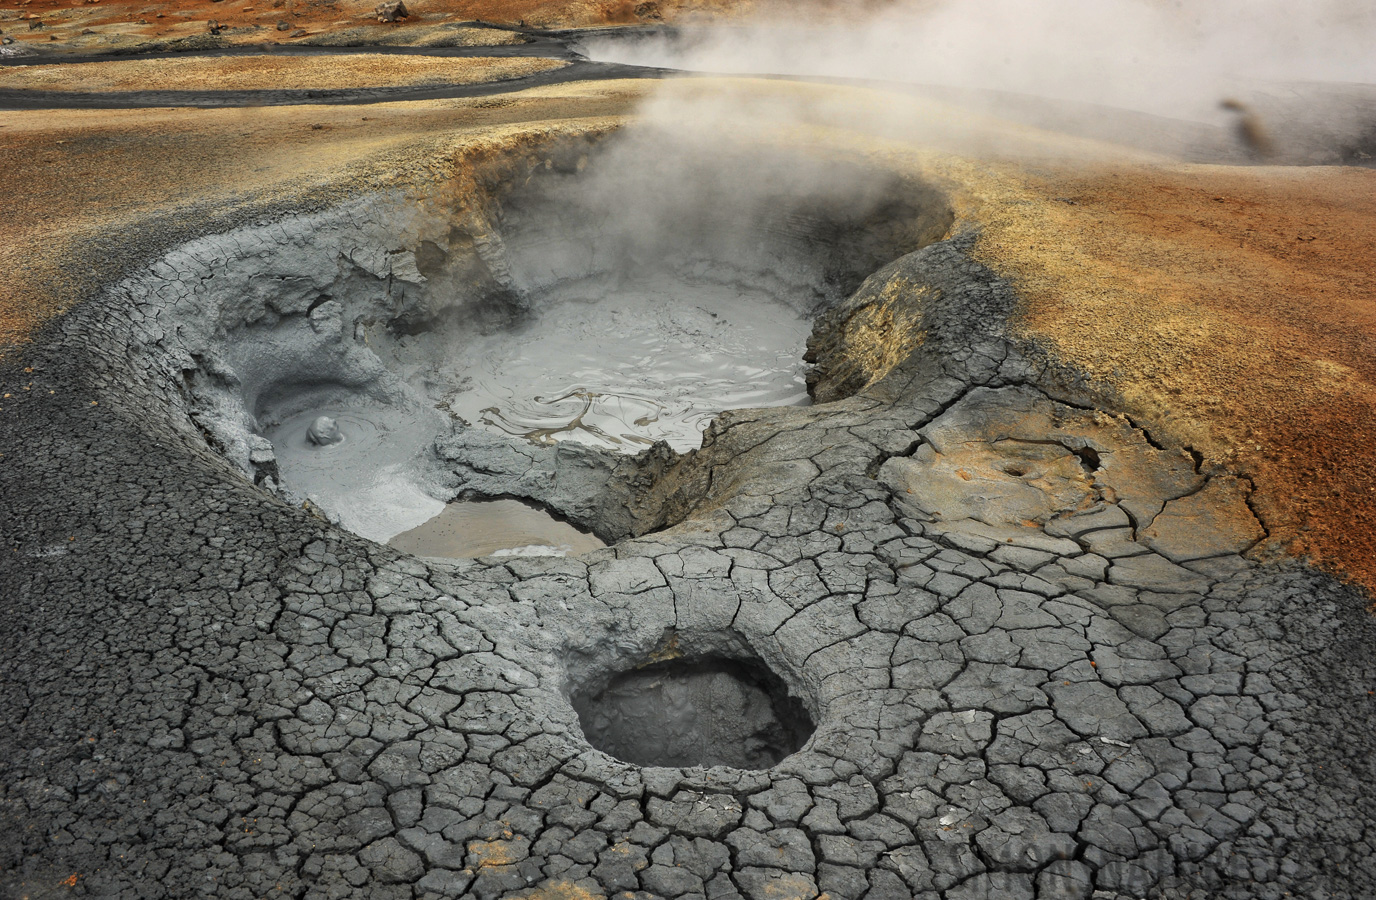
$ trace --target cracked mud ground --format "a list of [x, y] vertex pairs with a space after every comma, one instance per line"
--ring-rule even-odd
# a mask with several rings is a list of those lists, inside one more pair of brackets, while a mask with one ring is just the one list
[[[699, 449], [654, 480], [672, 527], [576, 558], [422, 561], [350, 535], [260, 492], [197, 438], [138, 353], [148, 310], [115, 302], [79, 305], [6, 362], [5, 451], [0, 477], [4, 627], [0, 635], [0, 895], [101, 897], [868, 898], [1370, 897], [1376, 890], [1372, 621], [1357, 591], [1297, 562], [1259, 564], [1247, 554], [1268, 536], [1251, 509], [1252, 485], [1119, 414], [1101, 391], [1013, 329], [1014, 290], [974, 258], [972, 238], [960, 235], [894, 261], [818, 323], [811, 346], [815, 407], [724, 413]], [[728, 654], [759, 658], [808, 708], [817, 730], [800, 751], [769, 770], [635, 767], [589, 747], [567, 695], [570, 683], [657, 660]]]
[[[1353, 592], [1299, 565], [1259, 566], [1241, 556], [1261, 535], [1238, 481], [1159, 447], [1124, 418], [1088, 409], [1078, 387], [1003, 333], [1012, 293], [954, 241], [933, 245], [886, 268], [817, 328], [818, 397], [849, 392], [865, 373], [839, 370], [865, 311], [897, 284], [900, 309], [928, 335], [919, 348], [853, 395], [811, 408], [724, 414], [679, 478], [704, 501], [683, 525], [579, 558], [448, 564], [402, 557], [262, 495], [154, 410], [166, 408], [129, 363], [129, 313], [83, 307], [57, 324], [47, 348], [29, 358], [45, 390], [14, 408], [22, 439], [2, 468], [10, 551], [5, 571], [4, 890], [20, 897], [74, 874], [88, 896], [515, 897], [912, 897], [1367, 896], [1374, 887], [1370, 622]], [[725, 634], [749, 647], [809, 703], [818, 730], [803, 750], [768, 770], [635, 768], [588, 747], [564, 691], [570, 673], [719, 648]], [[954, 483], [982, 485], [977, 504]]]

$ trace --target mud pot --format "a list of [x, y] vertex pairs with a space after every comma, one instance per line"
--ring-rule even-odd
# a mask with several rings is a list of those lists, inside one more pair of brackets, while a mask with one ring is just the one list
[[[318, 511], [357, 535], [440, 553], [539, 547], [557, 554], [588, 541], [568, 537], [565, 520], [611, 541], [626, 529], [589, 508], [614, 506], [603, 487], [621, 457], [661, 445], [660, 456], [694, 450], [709, 422], [724, 409], [807, 404], [804, 352], [813, 317], [849, 294], [872, 269], [940, 234], [950, 214], [931, 190], [899, 191], [897, 178], [852, 164], [745, 147], [728, 147], [729, 159], [695, 164], [688, 154], [659, 153], [660, 134], [638, 132], [527, 151], [489, 162], [470, 192], [439, 202], [376, 202], [211, 238], [176, 252], [128, 290], [155, 298], [161, 330], [148, 348], [181, 382], [187, 412], [214, 447], [265, 490]], [[488, 537], [506, 530], [499, 507], [471, 501], [505, 497], [531, 500], [555, 515], [526, 510], [509, 546], [491, 546]], [[168, 304], [167, 295], [184, 289], [188, 265], [196, 272], [194, 291]]]
[[589, 743], [612, 756], [637, 765], [666, 767], [727, 766], [748, 770], [769, 769], [802, 747], [815, 728], [801, 701], [790, 696], [783, 681], [758, 660], [713, 656], [692, 660], [645, 661], [598, 686], [582, 685], [571, 699]]

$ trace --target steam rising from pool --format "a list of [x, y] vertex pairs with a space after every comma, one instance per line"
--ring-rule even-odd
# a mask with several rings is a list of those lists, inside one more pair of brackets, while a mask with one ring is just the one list
[[[462, 197], [406, 209], [385, 225], [369, 221], [367, 206], [302, 217], [274, 231], [227, 235], [197, 253], [221, 263], [204, 277], [188, 275], [203, 263], [192, 253], [167, 270], [204, 295], [177, 306], [167, 365], [202, 435], [261, 486], [296, 506], [304, 504], [358, 535], [425, 555], [577, 553], [597, 545], [569, 522], [610, 539], [633, 532], [628, 492], [641, 464], [624, 459], [662, 442], [678, 453], [696, 449], [710, 420], [723, 410], [807, 404], [803, 354], [812, 319], [893, 258], [946, 235], [954, 214], [935, 188], [871, 163], [802, 152], [705, 121], [692, 130], [630, 129], [605, 139], [571, 139], [486, 162]], [[470, 501], [514, 499], [542, 507], [518, 509]], [[662, 448], [644, 457], [645, 466], [664, 466], [672, 455]]]

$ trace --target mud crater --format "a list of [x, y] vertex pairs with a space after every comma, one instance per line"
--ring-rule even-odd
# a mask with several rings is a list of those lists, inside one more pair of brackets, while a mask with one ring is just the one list
[[815, 698], [796, 684], [786, 666], [781, 675], [754, 651], [748, 641], [736, 632], [680, 633], [670, 629], [656, 649], [646, 654], [617, 652], [570, 658], [565, 691], [586, 739], [595, 748], [619, 760], [643, 767], [725, 766], [750, 770], [769, 769], [803, 748], [816, 729], [814, 717]]
[[781, 680], [760, 663], [715, 657], [690, 661], [678, 660], [656, 663], [616, 676], [596, 696], [577, 695], [572, 699], [585, 735], [594, 747], [618, 759], [640, 766], [682, 767], [719, 765], [754, 770], [770, 768], [801, 748], [815, 728], [803, 705], [788, 694]]
[[[164, 307], [152, 343], [182, 387], [188, 412], [210, 444], [262, 487], [294, 503], [307, 503], [346, 529], [380, 542], [408, 532], [413, 546], [443, 546], [422, 528], [456, 501], [510, 498], [530, 501], [607, 541], [626, 536], [626, 485], [640, 458], [663, 460], [696, 447], [707, 424], [721, 410], [808, 403], [803, 352], [813, 317], [848, 296], [866, 276], [893, 258], [945, 236], [953, 214], [934, 188], [859, 164], [754, 146], [683, 147], [681, 139], [641, 131], [530, 147], [477, 162], [463, 183], [440, 198], [374, 197], [328, 211], [206, 238], [163, 259], [142, 292]], [[562, 544], [526, 533], [536, 554]], [[456, 519], [483, 530], [482, 517], [464, 514]]]

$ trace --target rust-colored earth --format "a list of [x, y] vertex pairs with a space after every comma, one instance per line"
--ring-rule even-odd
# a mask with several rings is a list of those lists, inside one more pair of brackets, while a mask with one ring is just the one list
[[[122, 0], [20, 0], [14, 7], [0, 10], [0, 30], [20, 44], [41, 45], [44, 49], [86, 51], [135, 48], [157, 42], [198, 40], [201, 44], [226, 46], [277, 43], [379, 43], [446, 46], [461, 45], [508, 44], [522, 39], [508, 31], [477, 27], [459, 28], [459, 23], [479, 22], [512, 28], [589, 27], [673, 21], [698, 14], [741, 15], [755, 6], [752, 0], [466, 0], [421, 0], [407, 5], [408, 17], [393, 23], [380, 23], [376, 10], [379, 0], [165, 0], [152, 3]], [[210, 22], [218, 23], [211, 43]]]
[[459, 150], [488, 142], [503, 146], [515, 133], [534, 136], [610, 125], [628, 111], [645, 86], [634, 82], [608, 82], [595, 85], [571, 84], [500, 97], [350, 106], [285, 106], [225, 109], [71, 110], [0, 111], [0, 195], [6, 199], [0, 221], [0, 339], [0, 355], [27, 340], [34, 329], [88, 295], [133, 257], [120, 247], [152, 220], [184, 219], [196, 227], [210, 217], [231, 217], [236, 210], [331, 199], [370, 190], [401, 188], [438, 173], [451, 176]]
[[0, 68], [0, 88], [69, 92], [140, 91], [155, 85], [159, 91], [331, 90], [342, 84], [371, 88], [475, 84], [520, 77], [561, 67], [567, 64], [554, 59], [515, 57], [440, 57], [359, 53], [341, 57], [315, 56], [247, 56], [226, 58], [196, 57], [126, 60], [59, 65], [37, 65]]
[[1008, 207], [994, 215], [980, 243], [980, 252], [993, 267], [1014, 279], [1026, 301], [1024, 328], [1066, 360], [1119, 389], [1128, 411], [1257, 481], [1259, 510], [1280, 545], [1376, 587], [1376, 170], [1345, 168], [1095, 167], [1089, 171], [1026, 176], [1025, 187], [1040, 200], [1033, 208]]

